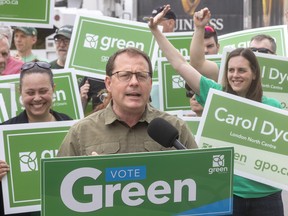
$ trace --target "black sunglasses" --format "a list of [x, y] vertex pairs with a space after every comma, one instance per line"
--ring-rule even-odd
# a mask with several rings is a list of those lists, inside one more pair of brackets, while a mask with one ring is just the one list
[[266, 53], [274, 54], [274, 52], [269, 49], [265, 48], [258, 48], [252, 47], [250, 48], [253, 52]]
[[191, 98], [193, 97], [195, 93], [191, 90], [190, 91], [186, 91], [186, 97]]
[[36, 66], [34, 65], [36, 65], [41, 68], [46, 69], [50, 69], [51, 67], [51, 65], [49, 63], [45, 62], [38, 61], [36, 62], [27, 62], [22, 65], [21, 70], [21, 71], [25, 71], [30, 69], [34, 67]]

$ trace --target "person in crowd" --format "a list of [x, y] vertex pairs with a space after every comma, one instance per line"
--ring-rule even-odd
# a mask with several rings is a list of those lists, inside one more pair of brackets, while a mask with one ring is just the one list
[[99, 98], [101, 102], [101, 103], [96, 106], [93, 111], [93, 112], [97, 112], [99, 110], [103, 109], [108, 105], [111, 100], [112, 96], [111, 98], [111, 94], [112, 93], [108, 92], [107, 91], [105, 88], [101, 90], [98, 93], [97, 97], [99, 97]]
[[71, 37], [73, 29], [73, 26], [71, 25], [65, 25], [56, 30], [54, 38], [54, 40], [56, 47], [56, 52], [58, 57], [57, 59], [50, 62], [51, 66], [51, 69], [63, 69], [65, 65], [66, 60], [70, 42]]
[[57, 156], [73, 156], [101, 154], [108, 154], [155, 151], [167, 150], [176, 148], [165, 148], [148, 136], [147, 127], [152, 120], [157, 117], [163, 118], [179, 130], [179, 141], [188, 148], [197, 148], [197, 145], [190, 130], [184, 121], [174, 116], [156, 109], [150, 105], [149, 101], [150, 93], [152, 86], [152, 65], [150, 59], [147, 54], [138, 49], [130, 47], [116, 51], [109, 59], [106, 66], [106, 72], [105, 83], [107, 91], [111, 94], [111, 99], [107, 107], [91, 114], [71, 127], [61, 145]]
[[[6, 36], [2, 34], [0, 34], [0, 75], [8, 75], [9, 73], [8, 69], [7, 71], [9, 57], [10, 57], [10, 48], [9, 42]], [[9, 66], [10, 68], [13, 67], [14, 65], [10, 63]], [[14, 70], [13, 73], [17, 73], [18, 72]], [[15, 65], [16, 68], [18, 66], [16, 65]], [[17, 61], [15, 60], [15, 62], [19, 62]], [[19, 71], [20, 73], [20, 70]]]
[[[266, 104], [274, 107], [281, 108], [280, 102], [272, 98], [269, 98], [263, 95], [261, 80], [260, 68], [256, 57], [252, 50], [248, 48], [238, 48], [230, 52], [225, 63], [224, 76], [222, 84], [216, 83], [214, 80], [207, 78], [201, 74], [192, 66], [184, 58], [177, 50], [166, 38], [157, 27], [159, 22], [166, 12], [170, 10], [170, 5], [166, 5], [163, 11], [155, 17], [151, 17], [148, 24], [159, 46], [163, 53], [167, 58], [171, 65], [185, 80], [190, 87], [196, 94], [197, 101], [204, 106], [206, 101], [209, 89], [212, 88], [220, 90], [243, 97], [248, 99]], [[233, 215], [236, 216], [250, 215], [273, 216], [284, 216], [283, 204], [281, 194], [281, 190], [258, 182], [235, 175], [233, 189], [234, 193], [233, 200]], [[199, 20], [206, 19], [206, 14], [210, 14], [210, 10], [206, 10], [205, 14], [197, 15]]]
[[196, 96], [194, 92], [189, 86], [186, 82], [185, 84], [186, 94], [187, 99], [188, 97], [189, 99], [191, 109], [195, 114], [196, 116], [194, 117], [201, 117], [203, 112], [203, 108], [204, 109], [202, 105], [196, 100]]
[[[193, 67], [205, 76], [210, 78], [214, 80], [218, 80], [219, 68], [221, 66], [216, 63], [205, 58], [205, 49], [203, 36], [204, 36], [206, 27], [209, 22], [211, 15], [209, 8], [204, 8], [194, 14], [193, 19], [195, 28], [193, 38], [191, 41], [190, 50], [190, 62]], [[258, 52], [274, 54], [276, 53], [276, 43], [274, 39], [268, 35], [258, 35], [250, 39], [250, 46], [253, 51]], [[200, 19], [197, 17], [203, 17]]]
[[[167, 33], [174, 32], [176, 27], [176, 15], [171, 9], [169, 12], [165, 14], [165, 15], [161, 20], [159, 24], [160, 25], [163, 27], [162, 31], [163, 33]], [[155, 84], [152, 89], [151, 92], [151, 104], [156, 108], [160, 108], [159, 95], [159, 84]], [[154, 9], [153, 10], [151, 15], [154, 17], [162, 11], [163, 11], [164, 7], [162, 6]], [[155, 67], [155, 71], [159, 70], [158, 69], [157, 64]]]
[[[1, 125], [16, 124], [26, 123], [45, 122], [59, 121], [72, 120], [68, 115], [61, 113], [55, 111], [51, 109], [53, 98], [53, 94], [55, 89], [55, 85], [53, 79], [53, 74], [50, 68], [50, 64], [46, 62], [34, 61], [36, 62], [28, 62], [23, 65], [21, 69], [20, 78], [19, 88], [22, 99], [23, 105], [25, 109], [18, 115], [2, 123]], [[0, 159], [0, 184], [2, 179], [9, 171], [9, 165], [4, 161]], [[2, 189], [1, 184], [0, 187], [0, 215], [4, 215], [3, 200], [2, 193]], [[31, 216], [36, 214], [34, 213], [21, 213], [17, 214], [11, 214], [11, 216]]]
[[[194, 16], [194, 30], [193, 37], [191, 41], [190, 49], [190, 53], [192, 53], [190, 56], [190, 63], [197, 68], [198, 61], [194, 61], [200, 59], [199, 63], [200, 62], [205, 60], [205, 55], [213, 55], [218, 54], [220, 46], [218, 42], [218, 36], [216, 31], [215, 28], [209, 25], [199, 26], [199, 22], [196, 22], [199, 20], [196, 20], [196, 16]], [[190, 100], [190, 104], [192, 111], [194, 111], [198, 117], [202, 116], [203, 108], [203, 106], [197, 102], [196, 97], [194, 93], [188, 85], [185, 82], [185, 87], [188, 93], [185, 95], [191, 95]], [[217, 76], [207, 77], [217, 81], [218, 77], [218, 73]], [[200, 46], [197, 44], [202, 44], [205, 46]], [[194, 50], [195, 48], [199, 49], [198, 51]], [[189, 92], [193, 92], [193, 95], [189, 93]]]
[[[87, 112], [89, 113], [95, 109], [95, 107], [102, 103], [101, 102], [98, 92], [105, 88], [105, 84], [103, 80], [96, 78], [84, 76], [79, 84], [80, 98], [81, 98], [82, 106], [84, 111], [87, 109], [85, 108], [89, 108]], [[92, 105], [91, 110], [88, 106], [88, 104], [91, 100]]]
[[13, 56], [23, 61], [24, 62], [30, 62], [36, 60], [41, 61], [48, 62], [48, 60], [39, 56], [35, 55], [32, 51], [34, 44], [36, 44], [37, 40], [37, 32], [36, 28], [30, 27], [22, 27], [16, 26], [18, 27], [14, 27], [14, 43], [17, 51], [15, 55]]
[[[176, 17], [175, 13], [171, 10], [168, 12], [167, 12], [160, 22], [159, 25], [163, 26], [163, 30], [162, 31], [163, 33], [170, 32], [174, 32], [176, 25]], [[155, 8], [152, 12], [152, 17], [154, 17], [158, 14], [164, 9], [163, 6]]]
[[[1, 57], [0, 61], [1, 67], [0, 71], [0, 75], [5, 75], [16, 74], [20, 73], [21, 66], [23, 65], [23, 62], [11, 56], [10, 47], [11, 47], [12, 37], [13, 32], [10, 26], [0, 26], [0, 36], [0, 52]], [[7, 39], [7, 42], [6, 40], [4, 37], [8, 38]]]

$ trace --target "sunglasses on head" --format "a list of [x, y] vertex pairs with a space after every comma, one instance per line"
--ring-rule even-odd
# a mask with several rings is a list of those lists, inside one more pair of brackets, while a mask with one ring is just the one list
[[213, 27], [209, 26], [205, 26], [205, 31], [208, 32], [215, 33], [215, 29]]
[[264, 48], [258, 48], [252, 47], [250, 48], [253, 52], [266, 53], [274, 54], [274, 51], [273, 53], [270, 49]]
[[34, 67], [35, 67], [35, 65], [41, 68], [46, 69], [50, 69], [51, 67], [51, 65], [49, 63], [45, 62], [38, 61], [36, 62], [27, 62], [22, 65], [21, 70], [21, 71], [25, 71], [30, 69]]
[[193, 97], [195, 93], [191, 90], [190, 91], [186, 91], [186, 97], [191, 98]]

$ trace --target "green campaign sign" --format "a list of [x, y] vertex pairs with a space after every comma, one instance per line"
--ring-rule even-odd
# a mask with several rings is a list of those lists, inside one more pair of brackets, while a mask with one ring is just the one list
[[8, 25], [21, 26], [27, 26], [27, 25], [36, 27], [49, 28], [53, 28], [53, 19], [52, 14], [54, 7], [54, 0], [31, 0], [27, 1], [23, 0], [1, 0], [0, 7], [1, 12], [0, 13], [0, 22], [5, 23]]
[[[159, 102], [161, 110], [169, 112], [174, 113], [181, 110], [191, 110], [189, 100], [186, 96], [185, 81], [178, 73], [176, 73], [167, 59], [162, 57], [158, 59], [159, 81]], [[217, 63], [221, 61], [222, 55], [207, 55], [206, 58]], [[190, 57], [185, 57], [188, 62]], [[153, 97], [152, 100], [153, 103]]]
[[287, 25], [279, 25], [277, 26], [272, 26], [259, 28], [249, 29], [222, 35], [218, 37], [220, 46], [220, 52], [222, 53], [224, 48], [238, 48], [240, 47], [245, 48], [250, 46], [250, 41], [252, 37], [261, 34], [266, 34], [274, 38], [276, 42], [277, 48], [277, 55], [286, 56], [287, 56], [288, 52], [287, 29]]
[[10, 167], [10, 171], [2, 180], [3, 193], [5, 214], [8, 214], [21, 212], [40, 211], [40, 162], [41, 158], [52, 158], [56, 156], [60, 145], [64, 137], [75, 121], [60, 121], [58, 122], [51, 122], [26, 124], [4, 125], [0, 126], [0, 158], [6, 161]]
[[77, 157], [66, 157], [41, 160], [41, 176], [42, 216], [69, 215], [73, 216], [82, 215], [97, 215], [101, 216], [122, 215], [154, 216], [183, 215], [216, 215], [231, 214], [232, 210], [233, 158], [233, 148], [223, 148], [188, 150], [180, 150], [156, 152]]
[[[255, 54], [259, 63], [261, 72], [262, 83], [263, 93], [265, 96], [272, 97], [280, 101], [284, 109], [288, 110], [288, 69], [287, 71], [288, 65], [288, 58], [286, 57], [275, 55], [260, 53], [255, 52]], [[218, 82], [221, 82], [224, 72], [224, 64], [231, 49], [225, 49], [222, 55], [222, 62], [219, 74]]]
[[[84, 117], [83, 110], [80, 97], [79, 89], [76, 76], [72, 69], [67, 70], [63, 69], [63, 70], [53, 70], [54, 78], [54, 83], [56, 84], [56, 88], [54, 93], [53, 104], [52, 109], [58, 112], [65, 113], [73, 119], [80, 119]], [[20, 95], [18, 90], [19, 88], [19, 74], [14, 75], [4, 76], [0, 76], [0, 83], [15, 83], [15, 89], [17, 89], [16, 93], [16, 97], [17, 115], [25, 109], [22, 105]], [[15, 103], [15, 101], [10, 101], [12, 100], [8, 98], [4, 98], [11, 103]]]
[[180, 116], [180, 118], [186, 122], [193, 135], [196, 137], [198, 132], [199, 125], [201, 120], [201, 117], [194, 117]]
[[6, 108], [2, 93], [0, 93], [0, 123], [5, 121], [9, 119], [7, 108]]
[[[185, 57], [189, 57], [190, 49], [190, 45], [193, 33], [194, 32], [172, 32], [170, 33], [163, 33], [173, 46]], [[157, 61], [153, 73], [153, 81], [158, 81], [158, 70]], [[164, 57], [161, 50], [159, 48], [158, 53], [158, 58], [160, 58]]]
[[287, 111], [230, 94], [211, 89], [208, 96], [204, 109], [202, 119], [199, 126], [197, 140], [198, 145], [206, 148], [213, 147], [222, 147], [227, 146], [234, 147], [235, 152], [234, 156], [235, 170], [235, 174], [276, 187], [288, 190], [288, 150], [287, 146], [288, 142], [288, 132], [287, 127], [288, 115]]
[[0, 110], [1, 114], [0, 123], [7, 120], [13, 116], [17, 115], [16, 114], [16, 99], [15, 84], [10, 83], [6, 83], [4, 84], [0, 84], [1, 103], [0, 104], [1, 109]]
[[91, 17], [77, 16], [76, 18], [67, 59], [65, 67], [70, 68], [74, 68], [77, 70], [102, 74], [105, 75], [106, 64], [110, 56], [118, 50], [127, 47], [136, 47], [148, 54], [151, 59], [156, 59], [152, 56], [157, 54], [158, 46], [153, 37], [147, 24], [134, 21], [131, 21], [103, 16]]

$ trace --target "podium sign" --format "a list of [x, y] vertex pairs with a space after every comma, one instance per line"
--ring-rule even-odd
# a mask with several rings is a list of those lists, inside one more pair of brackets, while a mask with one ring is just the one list
[[203, 215], [232, 214], [233, 153], [233, 147], [190, 150], [181, 150], [158, 152], [124, 154], [95, 156], [54, 158], [41, 160], [42, 216], [67, 215], [100, 215], [104, 216], [119, 215], [155, 216], [176, 215]]

